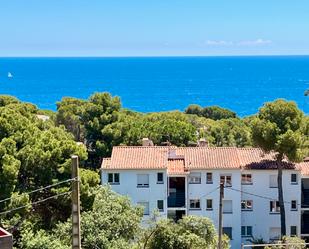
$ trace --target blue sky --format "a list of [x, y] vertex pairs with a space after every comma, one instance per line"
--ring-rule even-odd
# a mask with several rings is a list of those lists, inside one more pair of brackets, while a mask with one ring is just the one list
[[309, 54], [309, 0], [301, 0], [294, 1], [288, 0], [73, 0], [0, 0], [0, 56], [163, 56], [186, 55], [269, 55]]

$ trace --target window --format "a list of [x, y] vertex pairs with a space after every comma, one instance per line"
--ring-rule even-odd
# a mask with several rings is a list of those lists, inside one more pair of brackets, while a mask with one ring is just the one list
[[212, 184], [213, 182], [213, 174], [209, 172], [207, 172], [206, 175], [206, 183], [208, 184]]
[[297, 236], [297, 226], [291, 226], [290, 229], [290, 236]]
[[223, 233], [227, 235], [231, 241], [232, 237], [232, 227], [223, 227]]
[[221, 175], [220, 178], [220, 183], [223, 183], [225, 187], [231, 187], [232, 185], [232, 176], [230, 175]]
[[253, 201], [251, 200], [242, 200], [241, 203], [241, 210], [244, 211], [252, 211], [253, 209]]
[[164, 183], [163, 176], [164, 174], [162, 172], [158, 172], [157, 175], [157, 183], [159, 184], [163, 184]]
[[270, 201], [270, 213], [279, 213], [280, 211], [279, 201]]
[[291, 210], [293, 211], [297, 211], [297, 201], [296, 200], [292, 200], [291, 203]]
[[242, 226], [241, 229], [241, 236], [244, 237], [252, 237], [252, 226]]
[[277, 175], [270, 175], [269, 177], [270, 181], [269, 184], [270, 188], [277, 188], [278, 186]]
[[137, 187], [149, 187], [149, 175], [147, 174], [138, 174], [137, 177]]
[[194, 173], [190, 173], [189, 178], [189, 183], [194, 184], [200, 184], [201, 182], [201, 173], [192, 172]]
[[291, 174], [291, 184], [298, 184], [297, 178], [297, 174]]
[[157, 200], [157, 207], [160, 212], [163, 212], [164, 210], [164, 201], [162, 200]]
[[223, 200], [223, 213], [232, 213], [233, 210], [232, 205], [232, 200]]
[[213, 208], [213, 200], [211, 199], [207, 199], [206, 202], [206, 209], [208, 210], [212, 210]]
[[119, 173], [108, 173], [108, 183], [111, 184], [120, 184], [120, 177]]
[[250, 174], [242, 174], [241, 183], [243, 185], [248, 185], [252, 184], [252, 175]]
[[281, 231], [280, 227], [271, 227], [269, 231], [269, 236], [271, 241], [278, 240], [279, 240], [281, 235]]
[[190, 202], [190, 209], [200, 209], [200, 200], [198, 199], [191, 199]]
[[149, 215], [149, 202], [138, 202], [137, 204], [143, 207], [144, 208], [143, 213], [145, 215]]

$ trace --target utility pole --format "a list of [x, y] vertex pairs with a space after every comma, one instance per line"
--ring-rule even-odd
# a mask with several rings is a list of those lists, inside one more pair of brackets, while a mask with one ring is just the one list
[[72, 249], [81, 249], [80, 220], [80, 189], [79, 172], [78, 168], [79, 168], [78, 156], [74, 155], [72, 157], [72, 192], [71, 196], [72, 200]]
[[223, 226], [223, 206], [224, 190], [224, 183], [220, 183], [220, 191], [219, 208], [219, 232], [218, 245], [218, 249], [222, 249], [222, 242]]

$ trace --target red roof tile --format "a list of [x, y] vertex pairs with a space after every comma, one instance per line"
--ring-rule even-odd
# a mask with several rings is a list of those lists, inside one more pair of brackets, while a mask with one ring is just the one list
[[231, 147], [181, 147], [183, 148], [177, 148], [176, 154], [180, 155], [184, 155], [187, 169], [214, 169], [218, 168], [222, 169], [226, 168], [231, 169], [236, 169], [240, 167], [240, 164], [237, 152], [237, 148]]
[[188, 172], [186, 168], [185, 167], [185, 163], [184, 159], [169, 159], [168, 162], [168, 166], [167, 171], [169, 175], [179, 175], [188, 174]]
[[[274, 153], [265, 154], [260, 148], [247, 148], [225, 147], [178, 147], [152, 146], [115, 146], [113, 149], [111, 158], [105, 158], [102, 163], [102, 169], [167, 169], [170, 174], [183, 174], [192, 169], [237, 169], [241, 168], [246, 169], [277, 169], [278, 165], [274, 158], [276, 157]], [[309, 162], [305, 162], [298, 164], [283, 162], [282, 166], [286, 169], [292, 169], [301, 170], [303, 174], [309, 175]]]
[[301, 171], [301, 174], [305, 176], [309, 176], [309, 161], [305, 161], [305, 162], [298, 163], [297, 165], [297, 169]]
[[147, 147], [131, 146], [117, 146], [113, 148], [111, 159], [110, 167], [114, 169], [158, 169], [167, 168], [168, 151], [168, 147], [161, 147], [151, 146]]

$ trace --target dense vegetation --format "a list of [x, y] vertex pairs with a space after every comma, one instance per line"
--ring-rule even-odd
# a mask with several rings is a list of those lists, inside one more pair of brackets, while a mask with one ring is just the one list
[[[56, 112], [40, 110], [32, 104], [24, 103], [13, 97], [0, 95], [0, 200], [9, 198], [5, 201], [0, 201], [0, 225], [6, 228], [14, 234], [16, 248], [34, 249], [39, 248], [70, 248], [70, 197], [66, 192], [70, 190], [70, 183], [65, 183], [33, 193], [28, 192], [48, 185], [55, 184], [70, 178], [70, 157], [73, 153], [79, 156], [81, 164], [81, 192], [83, 243], [83, 248], [93, 248], [93, 242], [100, 248], [141, 248], [146, 244], [147, 248], [201, 248], [206, 244], [215, 249], [216, 239], [215, 231], [209, 219], [189, 217], [177, 224], [165, 220], [156, 222], [147, 229], [140, 228], [141, 210], [133, 205], [125, 198], [112, 193], [109, 189], [97, 187], [99, 183], [98, 168], [103, 157], [110, 156], [113, 145], [140, 145], [143, 137], [149, 137], [158, 145], [195, 146], [199, 138], [205, 138], [210, 146], [236, 146], [240, 147], [258, 145], [266, 151], [273, 150], [278, 151], [279, 159], [286, 155], [292, 160], [299, 160], [308, 154], [309, 117], [300, 112], [295, 104], [281, 100], [268, 104], [256, 115], [244, 118], [238, 118], [234, 112], [218, 107], [202, 107], [194, 105], [189, 106], [184, 113], [178, 111], [143, 114], [122, 108], [120, 99], [107, 93], [95, 93], [87, 100], [65, 97], [58, 103]], [[58, 194], [64, 194], [42, 203], [30, 204]], [[13, 212], [1, 213], [20, 206], [24, 207]], [[48, 115], [50, 120], [42, 120], [39, 115]], [[198, 227], [206, 233], [202, 234], [194, 227]]]

